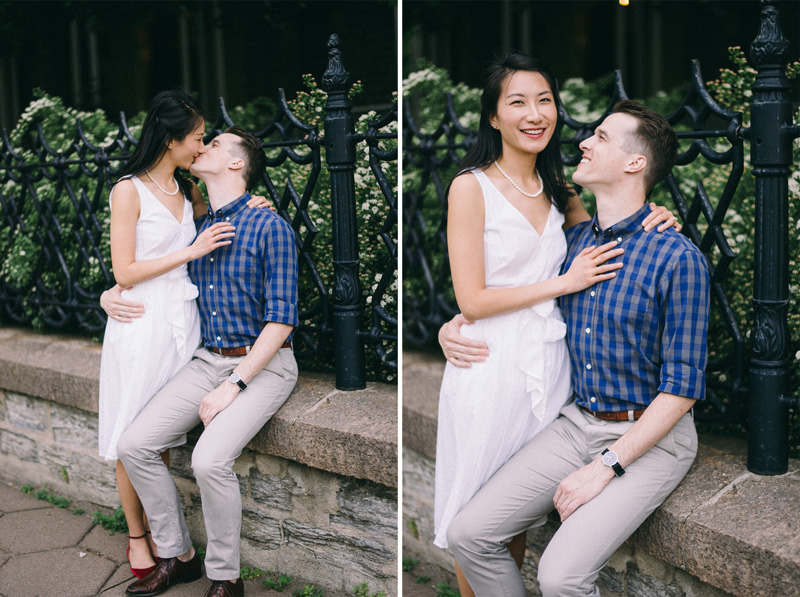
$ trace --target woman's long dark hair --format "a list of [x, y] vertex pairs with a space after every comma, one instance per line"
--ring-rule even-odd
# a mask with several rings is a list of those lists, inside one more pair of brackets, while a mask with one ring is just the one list
[[[151, 100], [138, 143], [132, 155], [119, 172], [120, 178], [131, 175], [139, 175], [156, 164], [167, 150], [167, 146], [171, 140], [182, 141], [194, 130], [203, 118], [202, 110], [191, 96], [182, 89], [174, 89], [159, 93]], [[187, 200], [191, 201], [192, 183], [176, 170], [175, 177]]]
[[[490, 117], [495, 116], [503, 82], [508, 75], [518, 71], [536, 72], [543, 76], [550, 87], [558, 113], [556, 126], [550, 141], [537, 158], [537, 168], [542, 178], [545, 190], [551, 201], [561, 213], [565, 212], [568, 200], [568, 188], [565, 179], [560, 149], [561, 117], [562, 108], [556, 81], [546, 66], [541, 62], [518, 52], [511, 52], [491, 62], [486, 70], [486, 81], [481, 98], [481, 111], [479, 128], [476, 142], [468, 151], [459, 166], [457, 176], [468, 170], [476, 168], [484, 168], [500, 157], [502, 150], [501, 133], [490, 125]], [[448, 186], [446, 197], [450, 194]]]

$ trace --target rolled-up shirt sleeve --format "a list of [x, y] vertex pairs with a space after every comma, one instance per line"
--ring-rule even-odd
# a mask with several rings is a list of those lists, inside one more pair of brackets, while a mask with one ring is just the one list
[[298, 326], [298, 311], [297, 307], [298, 297], [297, 283], [298, 273], [297, 249], [292, 228], [283, 219], [275, 218], [267, 233], [265, 241], [265, 307], [264, 322], [275, 322], [294, 326]]
[[707, 337], [710, 301], [710, 282], [705, 257], [697, 250], [685, 250], [676, 256], [663, 275], [660, 284], [662, 319], [664, 323], [661, 346], [660, 391], [696, 400], [704, 400], [706, 391]]

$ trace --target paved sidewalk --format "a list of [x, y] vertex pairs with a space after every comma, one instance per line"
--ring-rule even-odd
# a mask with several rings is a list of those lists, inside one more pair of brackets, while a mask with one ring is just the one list
[[[118, 534], [113, 536], [99, 525], [93, 523], [91, 514], [97, 507], [87, 503], [75, 502], [64, 510], [20, 491], [19, 485], [2, 482], [0, 486], [0, 597], [7, 597], [124, 597], [126, 588], [133, 578], [126, 560], [126, 536]], [[244, 581], [246, 595], [291, 595], [295, 589], [302, 589], [305, 583], [296, 579], [280, 593], [263, 587], [262, 579]], [[168, 597], [196, 597], [204, 595], [210, 584], [205, 577], [193, 583], [176, 585], [164, 594]], [[323, 596], [328, 597], [345, 597], [346, 592], [325, 590]], [[77, 515], [72, 512], [80, 507], [86, 512]]]

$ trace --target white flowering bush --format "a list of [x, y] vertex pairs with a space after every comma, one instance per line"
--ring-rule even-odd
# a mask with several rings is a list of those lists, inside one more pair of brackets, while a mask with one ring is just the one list
[[[359, 249], [361, 257], [360, 276], [365, 305], [364, 322], [369, 325], [374, 300], [391, 316], [397, 320], [397, 270], [391, 267], [392, 257], [378, 233], [387, 222], [389, 207], [368, 164], [369, 147], [361, 142], [355, 172]], [[13, 226], [0, 210], [0, 224], [8, 229], [0, 237], [0, 282], [24, 293], [36, 282], [51, 288], [63, 286], [66, 281], [58, 260], [41, 258], [49, 242], [32, 199], [22, 184], [0, 178], [0, 193], [22, 207], [22, 215]], [[60, 223], [57, 244], [69, 270], [78, 272], [77, 281], [86, 292], [98, 294], [114, 282], [103, 275], [97, 255], [84, 253], [74, 239], [92, 233], [105, 265], [110, 269], [108, 189], [104, 188], [95, 212], [99, 227], [94, 231], [81, 230], [76, 208], [67, 192], [54, 181], [43, 178], [34, 184], [37, 201], [51, 203]], [[19, 150], [26, 161], [36, 164], [39, 160], [33, 152], [37, 124], [41, 125], [44, 138], [54, 150], [69, 151], [75, 135], [75, 120], [80, 117], [89, 142], [105, 147], [113, 143], [120, 127], [108, 121], [102, 111], [85, 113], [66, 107], [61, 99], [37, 91], [37, 97], [26, 110], [10, 136], [13, 146], [27, 148]], [[329, 175], [323, 163], [308, 210], [308, 215], [319, 232], [309, 250], [322, 283], [329, 291], [333, 285], [332, 236]], [[303, 122], [323, 128], [326, 95], [309, 74], [304, 80], [309, 92], [300, 92], [289, 104], [294, 114]], [[267, 124], [264, 119], [274, 113], [274, 101], [258, 97], [248, 105], [230, 110], [232, 120], [247, 130], [259, 131]], [[312, 165], [297, 165], [288, 160], [280, 166], [269, 170], [269, 175], [279, 189], [283, 181], [292, 180], [301, 195]], [[302, 266], [299, 287], [302, 312], [312, 312], [320, 297], [311, 273]], [[372, 380], [396, 381], [396, 372], [383, 365], [372, 349], [367, 349], [367, 377]], [[97, 180], [82, 176], [70, 183], [77, 194], [85, 192], [91, 201], [97, 189]], [[303, 361], [306, 370], [331, 370], [332, 348], [311, 362]], [[397, 193], [397, 162], [380, 162], [380, 168], [390, 187]], [[370, 121], [378, 117], [372, 112], [359, 117], [355, 132], [366, 133]], [[133, 135], [138, 137], [145, 113], [140, 113], [127, 121]], [[373, 297], [382, 276], [390, 271], [391, 278], [385, 291]], [[45, 325], [33, 310], [29, 310], [33, 325], [40, 330]], [[397, 226], [395, 222], [385, 233], [396, 242]], [[382, 149], [396, 147], [396, 139], [381, 141]], [[396, 121], [380, 132], [397, 133]], [[396, 350], [396, 342], [385, 341], [386, 351]], [[262, 186], [252, 192], [268, 195], [266, 188]], [[304, 324], [319, 325], [321, 321], [312, 318]], [[362, 90], [359, 82], [353, 88], [351, 95]], [[75, 175], [78, 166], [68, 166], [68, 171]], [[387, 329], [387, 335], [396, 334], [396, 329]], [[302, 228], [301, 237], [309, 232]]]
[[[47, 293], [66, 293], [71, 297], [74, 286], [90, 291], [109, 282], [100, 265], [101, 259], [110, 264], [108, 233], [109, 212], [107, 199], [96, 200], [95, 193], [107, 183], [103, 176], [96, 178], [81, 176], [77, 184], [73, 179], [79, 172], [80, 148], [86, 146], [78, 137], [77, 121], [81, 122], [86, 141], [98, 147], [109, 147], [114, 140], [119, 127], [107, 120], [103, 111], [83, 112], [65, 106], [60, 98], [50, 96], [40, 89], [34, 89], [34, 99], [22, 114], [18, 123], [8, 137], [18, 156], [26, 163], [35, 164], [42, 160], [51, 163], [60, 158], [65, 164], [59, 167], [52, 165], [42, 171], [43, 176], [32, 185], [28, 186], [15, 181], [7, 173], [0, 184], [0, 221], [6, 230], [0, 241], [0, 276], [5, 286], [24, 298], [19, 307], [38, 330], [45, 326], [40, 311], [31, 307], [32, 297]], [[96, 216], [99, 225], [86, 224], [92, 201], [97, 203]], [[49, 151], [40, 143], [37, 125], [41, 130]], [[99, 255], [90, 249], [96, 245], [100, 249]]]
[[[413, 121], [423, 135], [433, 135], [443, 123], [452, 127], [452, 145], [465, 142], [466, 135], [456, 132], [445, 111], [448, 92], [452, 97], [454, 111], [458, 118], [458, 124], [468, 130], [477, 130], [480, 118], [480, 103], [481, 89], [469, 87], [462, 83], [454, 83], [448, 71], [422, 59], [418, 71], [410, 74], [402, 83], [405, 111], [413, 115]], [[445, 252], [442, 244], [444, 228], [443, 193], [456, 171], [458, 163], [464, 154], [463, 150], [454, 151], [443, 149], [436, 151], [437, 166], [432, 175], [438, 177], [438, 181], [428, 181], [427, 173], [406, 163], [403, 171], [404, 219], [416, 228], [421, 221], [422, 228], [410, 231], [407, 227], [404, 232], [406, 239], [412, 234], [422, 240], [423, 250], [432, 272], [440, 272], [444, 266]], [[404, 262], [405, 272], [403, 278], [404, 295], [408, 297], [422, 297], [430, 292], [420, 266], [408, 259]], [[455, 297], [449, 279], [440, 290], [446, 302], [455, 305]], [[405, 212], [419, 208], [422, 218], [404, 216]], [[435, 140], [438, 146], [446, 142], [443, 138]], [[403, 152], [410, 151], [407, 145]], [[415, 136], [414, 143], [420, 142]]]

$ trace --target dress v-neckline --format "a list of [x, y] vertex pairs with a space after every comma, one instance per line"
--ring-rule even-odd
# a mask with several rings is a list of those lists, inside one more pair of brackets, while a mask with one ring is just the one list
[[[178, 225], [182, 225], [183, 222], [186, 216], [186, 207], [184, 204], [182, 208], [181, 219], [176, 218], [175, 216], [167, 206], [156, 197], [152, 191], [150, 191], [141, 179], [137, 175], [136, 179], [137, 178], [146, 192], [150, 194], [153, 199], [163, 208]], [[184, 202], [186, 201], [184, 197]]]
[[537, 234], [537, 236], [541, 238], [547, 230], [551, 219], [554, 206], [551, 201], [546, 220], [541, 232], [537, 230], [535, 225], [510, 201], [505, 196], [485, 172], [481, 172], [502, 199], [504, 203], [510, 207], [516, 214], [526, 222], [533, 232]]

